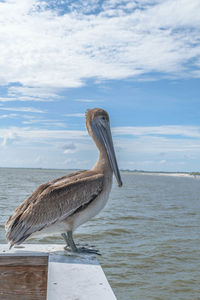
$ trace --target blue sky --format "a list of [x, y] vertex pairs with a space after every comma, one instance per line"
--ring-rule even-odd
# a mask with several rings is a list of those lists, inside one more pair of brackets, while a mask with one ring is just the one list
[[130, 1], [108, 0], [74, 1], [66, 0], [58, 1], [8, 0], [0, 2], [0, 155], [0, 166], [5, 167], [79, 168], [90, 168], [97, 158], [97, 152], [85, 129], [84, 114], [88, 108], [101, 107], [107, 110], [110, 114], [113, 137], [120, 168], [125, 169], [138, 169], [158, 171], [199, 171], [200, 167], [200, 88], [200, 14], [200, 0], [152, 0]]

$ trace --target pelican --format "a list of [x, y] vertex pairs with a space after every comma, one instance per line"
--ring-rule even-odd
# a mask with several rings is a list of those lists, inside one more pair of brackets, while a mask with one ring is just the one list
[[14, 245], [19, 245], [29, 238], [39, 235], [49, 235], [53, 233], [60, 233], [66, 242], [66, 247], [72, 252], [99, 253], [94, 249], [88, 249], [84, 247], [78, 248], [73, 239], [73, 233], [76, 228], [98, 214], [104, 207], [108, 199], [112, 184], [113, 172], [119, 185], [122, 186], [122, 182], [116, 158], [111, 134], [109, 116], [105, 110], [97, 108], [86, 111], [86, 116], [85, 121], [88, 132], [94, 141], [99, 151], [99, 155], [98, 160], [91, 170], [79, 171], [54, 180], [41, 185], [15, 210], [13, 215], [9, 218], [5, 226], [7, 239], [10, 243], [10, 248]]

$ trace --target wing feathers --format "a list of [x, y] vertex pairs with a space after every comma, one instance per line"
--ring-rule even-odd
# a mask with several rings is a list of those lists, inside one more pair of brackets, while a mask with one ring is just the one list
[[11, 245], [16, 244], [20, 244], [34, 232], [39, 231], [46, 227], [64, 219], [69, 216], [79, 211], [91, 202], [101, 193], [103, 186], [103, 174], [98, 174], [92, 171], [82, 171], [71, 174], [42, 185], [27, 198], [15, 211], [12, 217], [11, 216], [7, 222], [6, 227], [7, 232], [6, 237], [11, 243]]

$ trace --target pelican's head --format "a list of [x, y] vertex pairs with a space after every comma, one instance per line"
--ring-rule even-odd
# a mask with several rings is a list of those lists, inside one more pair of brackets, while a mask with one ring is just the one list
[[105, 110], [98, 108], [93, 108], [95, 109], [87, 110], [86, 113], [86, 126], [88, 131], [91, 136], [95, 141], [100, 151], [101, 151], [102, 146], [106, 151], [109, 159], [110, 165], [114, 173], [119, 186], [121, 187], [122, 186], [122, 182], [117, 162], [114, 149], [111, 132], [110, 127], [109, 115], [108, 114]]

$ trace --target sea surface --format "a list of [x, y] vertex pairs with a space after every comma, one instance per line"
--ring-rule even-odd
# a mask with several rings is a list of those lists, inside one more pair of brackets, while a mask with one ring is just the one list
[[[93, 219], [80, 227], [74, 236], [76, 242], [83, 244], [95, 245], [103, 255], [98, 258], [118, 300], [149, 300], [153, 299], [158, 300], [196, 300], [200, 298], [200, 177], [187, 177], [156, 174], [134, 173], [122, 172], [123, 187], [119, 189], [114, 179], [112, 191], [107, 205], [102, 212]], [[73, 171], [34, 169], [8, 169], [0, 168], [0, 243], [6, 243], [4, 225], [9, 216], [13, 211], [37, 186], [54, 178], [60, 177]], [[64, 243], [59, 236], [40, 239], [39, 243]], [[39, 240], [32, 240], [34, 244]]]

